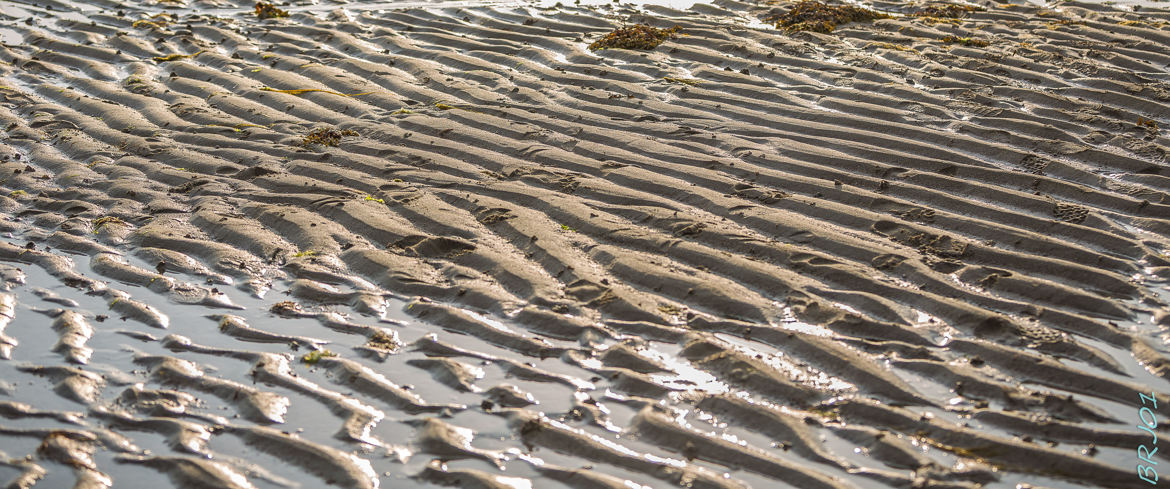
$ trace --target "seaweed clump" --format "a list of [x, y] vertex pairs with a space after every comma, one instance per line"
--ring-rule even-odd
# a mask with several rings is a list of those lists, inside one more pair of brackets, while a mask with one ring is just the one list
[[308, 365], [313, 365], [319, 362], [323, 358], [337, 357], [338, 355], [328, 350], [318, 350], [305, 354], [302, 358], [302, 362]]
[[178, 60], [188, 58], [194, 57], [206, 51], [207, 50], [201, 50], [191, 54], [182, 54], [178, 53], [155, 57], [152, 58], [155, 62], [160, 63]]
[[681, 31], [681, 27], [675, 26], [668, 29], [659, 29], [646, 24], [637, 24], [632, 26], [618, 28], [599, 39], [588, 46], [589, 50], [610, 49], [629, 49], [652, 50], [665, 41]]
[[102, 228], [111, 225], [127, 226], [126, 222], [117, 217], [111, 216], [105, 216], [100, 218], [99, 218], [92, 221], [92, 229], [94, 234], [98, 234]]
[[948, 35], [940, 39], [941, 42], [948, 43], [956, 43], [968, 46], [981, 47], [985, 47], [990, 44], [988, 41], [976, 38], [966, 37], [960, 37], [952, 35]]
[[313, 145], [331, 146], [336, 147], [344, 136], [358, 136], [358, 132], [351, 130], [341, 130], [326, 128], [316, 128], [307, 135], [303, 137], [300, 145], [304, 147], [309, 147]]
[[137, 20], [132, 23], [132, 27], [137, 29], [140, 28], [151, 28], [162, 29], [168, 26], [174, 18], [171, 14], [161, 13], [148, 17], [150, 18]]
[[295, 302], [291, 301], [283, 301], [275, 304], [270, 308], [270, 312], [284, 317], [300, 315], [301, 311], [301, 306]]
[[377, 331], [368, 337], [368, 339], [365, 345], [366, 346], [372, 349], [390, 352], [396, 351], [399, 347], [397, 340], [394, 336], [383, 331]]
[[286, 11], [278, 8], [271, 3], [263, 2], [257, 2], [255, 5], [255, 13], [258, 18], [263, 19], [276, 18], [289, 17], [289, 13]]
[[961, 18], [972, 12], [985, 10], [980, 7], [971, 5], [951, 4], [943, 3], [945, 4], [932, 4], [924, 7], [911, 13], [912, 16], [917, 17], [950, 18]]
[[664, 77], [663, 80], [669, 83], [685, 84], [691, 86], [696, 86], [702, 83], [701, 80], [696, 79], [692, 79], [671, 77]]
[[849, 5], [833, 6], [817, 1], [806, 0], [799, 3], [785, 13], [768, 17], [762, 20], [770, 23], [774, 23], [778, 29], [782, 29], [788, 32], [796, 32], [809, 31], [821, 33], [830, 33], [839, 25], [854, 22], [866, 22], [878, 19], [889, 18], [888, 15], [869, 9]]

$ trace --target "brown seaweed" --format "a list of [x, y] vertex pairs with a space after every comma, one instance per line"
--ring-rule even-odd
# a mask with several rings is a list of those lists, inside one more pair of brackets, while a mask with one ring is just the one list
[[358, 136], [358, 132], [351, 130], [340, 130], [321, 127], [313, 130], [307, 135], [303, 137], [300, 146], [309, 147], [316, 145], [337, 147], [343, 137], [352, 136]]
[[668, 29], [659, 29], [646, 24], [635, 24], [637, 25], [618, 28], [599, 39], [588, 46], [589, 50], [610, 49], [652, 50], [666, 40], [674, 37], [681, 30], [681, 26], [674, 26]]
[[276, 7], [272, 3], [262, 2], [257, 2], [255, 5], [255, 15], [261, 19], [289, 17], [289, 13], [286, 11]]
[[802, 1], [785, 13], [765, 18], [765, 22], [774, 23], [778, 29], [782, 29], [788, 32], [796, 32], [809, 31], [823, 33], [830, 33], [839, 25], [855, 22], [865, 22], [889, 17], [888, 15], [868, 9], [849, 5], [835, 6], [816, 1]]

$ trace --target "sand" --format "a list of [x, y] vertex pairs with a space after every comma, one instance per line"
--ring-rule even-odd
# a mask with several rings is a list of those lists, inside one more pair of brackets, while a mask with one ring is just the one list
[[[41, 0], [0, 4], [0, 467], [4, 487], [101, 487], [852, 488], [1148, 488], [1135, 472], [1137, 446], [1155, 446], [1136, 425], [1145, 394], [1166, 417], [1170, 312], [1170, 174], [1161, 124], [1170, 124], [1170, 9], [1067, 2], [1045, 6], [994, 4], [960, 19], [918, 18], [907, 3], [872, 3], [892, 18], [840, 26], [829, 34], [781, 31], [760, 20], [792, 6], [723, 0], [682, 9], [659, 5], [369, 4], [289, 5], [290, 17], [259, 21], [244, 1], [141, 2]], [[589, 44], [626, 22], [682, 30], [652, 51], [588, 50]]]

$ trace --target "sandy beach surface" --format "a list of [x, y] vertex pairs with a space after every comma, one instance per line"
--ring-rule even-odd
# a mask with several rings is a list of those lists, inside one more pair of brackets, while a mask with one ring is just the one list
[[[547, 2], [290, 3], [287, 17], [259, 19], [245, 0], [25, 0], [0, 3], [0, 479], [8, 488], [671, 488], [1146, 488], [1141, 469], [1169, 466], [1170, 174], [1164, 125], [1170, 125], [1170, 11], [1157, 4], [987, 4], [955, 16], [917, 15], [926, 4], [872, 2], [883, 19], [838, 25], [832, 32], [791, 32], [773, 25], [794, 3], [718, 0], [707, 5]], [[675, 33], [653, 50], [588, 49], [617, 27], [642, 23]]]

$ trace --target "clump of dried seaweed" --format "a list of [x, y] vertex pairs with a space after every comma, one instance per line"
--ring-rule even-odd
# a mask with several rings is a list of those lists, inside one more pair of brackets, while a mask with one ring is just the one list
[[207, 51], [205, 50], [201, 50], [191, 54], [182, 54], [178, 53], [155, 57], [151, 58], [157, 63], [161, 63], [194, 57]]
[[968, 46], [979, 47], [985, 47], [990, 44], [988, 41], [976, 38], [968, 37], [960, 37], [952, 35], [948, 35], [940, 39], [941, 42], [948, 43], [956, 43]]
[[324, 358], [337, 357], [337, 354], [328, 350], [316, 350], [302, 356], [302, 362], [308, 365], [314, 365]]
[[849, 5], [833, 6], [817, 1], [802, 1], [783, 14], [768, 17], [763, 19], [766, 22], [775, 24], [777, 28], [790, 32], [809, 31], [823, 33], [830, 33], [839, 25], [854, 22], [865, 22], [889, 17], [888, 15], [868, 9]]
[[295, 316], [300, 314], [302, 310], [301, 306], [295, 302], [291, 301], [283, 301], [275, 304], [270, 308], [270, 312], [280, 316]]
[[272, 3], [262, 2], [257, 2], [255, 5], [255, 15], [261, 19], [288, 17], [289, 13], [286, 11], [276, 7]]
[[365, 346], [372, 349], [390, 352], [396, 351], [399, 347], [398, 343], [394, 336], [383, 331], [378, 331], [369, 336]]
[[667, 29], [655, 28], [646, 24], [637, 24], [633, 26], [619, 27], [588, 46], [589, 50], [610, 49], [629, 49], [652, 50], [664, 41], [673, 37], [682, 29], [678, 25]]
[[331, 146], [337, 147], [343, 137], [360, 135], [356, 131], [350, 130], [340, 130], [322, 127], [314, 129], [307, 135], [303, 137], [300, 145], [304, 147], [309, 147], [314, 145]]
[[99, 218], [92, 221], [92, 229], [95, 234], [99, 233], [103, 227], [114, 225], [127, 226], [126, 222], [119, 218], [114, 216], [106, 216]]
[[961, 18], [972, 12], [985, 10], [982, 7], [958, 4], [941, 3], [927, 5], [911, 13], [912, 16], [917, 17], [948, 18]]

